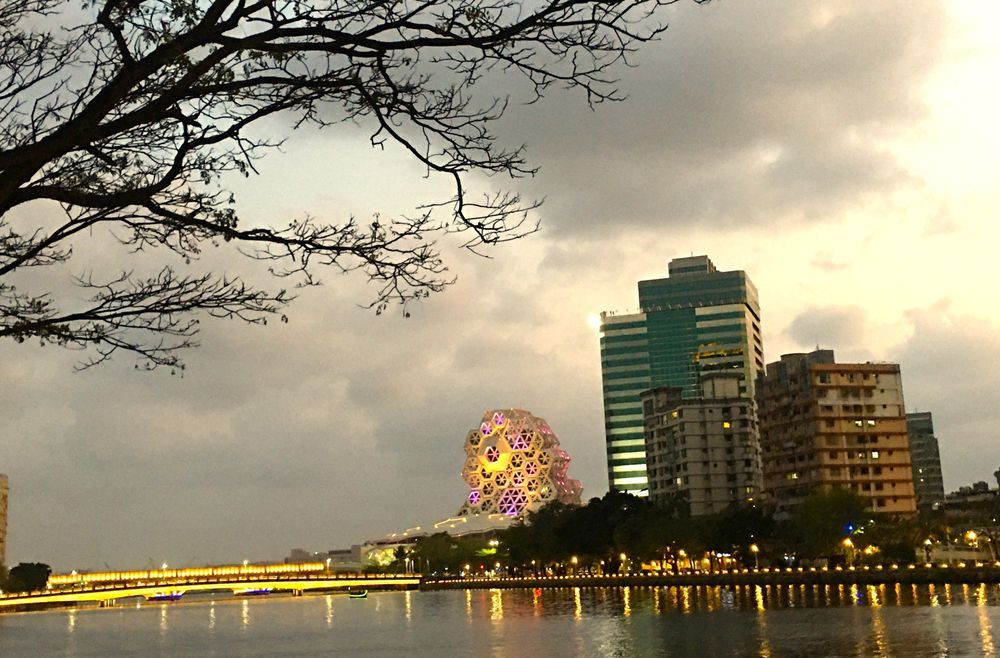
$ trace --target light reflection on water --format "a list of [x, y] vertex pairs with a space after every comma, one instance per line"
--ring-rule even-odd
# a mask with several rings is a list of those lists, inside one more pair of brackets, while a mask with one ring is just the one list
[[1000, 621], [1000, 587], [992, 585], [950, 586], [781, 586], [584, 588], [371, 593], [368, 599], [352, 600], [341, 594], [245, 599], [187, 597], [176, 603], [0, 615], [0, 656], [59, 655], [72, 657], [122, 654], [188, 656], [353, 654], [361, 651], [376, 656], [490, 655], [499, 658], [530, 656], [685, 656], [692, 655], [787, 656], [997, 655], [993, 629]]

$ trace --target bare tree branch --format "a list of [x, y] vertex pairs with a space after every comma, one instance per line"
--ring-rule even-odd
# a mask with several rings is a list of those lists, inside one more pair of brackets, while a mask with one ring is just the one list
[[[638, 46], [663, 32], [654, 12], [679, 0], [97, 0], [80, 6], [60, 0], [0, 0], [0, 309], [0, 338], [31, 339], [87, 350], [86, 368], [122, 351], [133, 353], [145, 367], [181, 365], [177, 352], [194, 345], [199, 319], [207, 314], [261, 323], [291, 301], [287, 293], [258, 291], [231, 277], [184, 273], [167, 266], [149, 277], [134, 272], [76, 276], [75, 283], [86, 294], [69, 310], [48, 291], [21, 291], [12, 282], [16, 274], [41, 266], [67, 266], [90, 232], [107, 229], [130, 251], [170, 250], [190, 264], [209, 242], [229, 241], [293, 286], [316, 285], [319, 271], [360, 272], [374, 284], [376, 312], [439, 291], [451, 281], [434, 241], [438, 235], [463, 234], [465, 247], [475, 252], [537, 231], [533, 203], [504, 190], [470, 196], [470, 175], [534, 175], [520, 148], [505, 149], [490, 130], [511, 102], [488, 91], [490, 75], [516, 75], [532, 89], [534, 103], [555, 85], [583, 91], [589, 103], [620, 99], [612, 76]], [[274, 227], [242, 227], [233, 198], [219, 182], [226, 174], [255, 174], [255, 161], [279, 143], [251, 136], [250, 126], [272, 116], [285, 116], [291, 129], [350, 121], [370, 128], [373, 146], [395, 145], [454, 186], [452, 197], [417, 208], [413, 215], [369, 222], [305, 219]], [[15, 209], [41, 203], [59, 204], [66, 218], [58, 226], [34, 225]]]

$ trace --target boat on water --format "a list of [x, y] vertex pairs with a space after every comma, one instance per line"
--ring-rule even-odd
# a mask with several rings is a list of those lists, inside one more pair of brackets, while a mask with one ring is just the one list
[[145, 596], [145, 600], [154, 602], [177, 601], [184, 595], [184, 591], [171, 591], [169, 592], [164, 592]]
[[349, 598], [354, 599], [363, 599], [367, 598], [368, 594], [368, 590], [349, 590], [348, 593]]
[[265, 596], [271, 594], [274, 588], [247, 588], [234, 591], [234, 596]]

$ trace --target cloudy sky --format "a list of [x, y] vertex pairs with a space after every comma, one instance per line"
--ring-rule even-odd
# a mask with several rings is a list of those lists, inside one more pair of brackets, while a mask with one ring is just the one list
[[[760, 289], [767, 360], [819, 345], [836, 349], [839, 359], [901, 362], [908, 409], [934, 411], [947, 489], [991, 476], [1000, 461], [1000, 395], [995, 370], [1000, 362], [1000, 270], [994, 265], [1000, 203], [999, 46], [994, 31], [1000, 11], [992, 0], [725, 1], [674, 8], [664, 40], [645, 49], [621, 80], [629, 101], [591, 111], [577, 94], [556, 93], [541, 104], [517, 109], [501, 128], [512, 143], [524, 143], [541, 174], [522, 184], [521, 192], [544, 199], [541, 233], [494, 250], [487, 260], [446, 247], [456, 285], [402, 315], [377, 316], [359, 307], [373, 295], [359, 279], [329, 275], [323, 287], [306, 291], [291, 309], [289, 323], [250, 328], [227, 322], [208, 323], [184, 378], [135, 372], [128, 358], [84, 373], [71, 372], [78, 355], [29, 345], [0, 344], [1, 469], [11, 477], [8, 562], [46, 561], [60, 570], [282, 558], [291, 547], [336, 548], [454, 513], [462, 503], [462, 440], [487, 408], [519, 405], [547, 418], [574, 459], [570, 472], [592, 497], [606, 491], [597, 333], [587, 321], [602, 310], [629, 310], [637, 305], [636, 280], [664, 275], [670, 258], [707, 252], [721, 269], [745, 269]], [[308, 213], [323, 219], [404, 211], [447, 190], [398, 153], [368, 149], [366, 132], [345, 127], [297, 136], [262, 164], [262, 176], [233, 186], [249, 220], [281, 222]], [[101, 258], [99, 242], [77, 248]]]

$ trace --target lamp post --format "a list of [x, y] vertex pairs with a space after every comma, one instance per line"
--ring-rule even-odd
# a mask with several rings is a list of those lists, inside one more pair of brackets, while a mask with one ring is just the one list
[[848, 566], [851, 566], [853, 563], [853, 550], [854, 546], [853, 542], [849, 536], [842, 541], [842, 545], [845, 549], [848, 561]]
[[755, 570], [759, 570], [759, 556], [758, 558], [759, 551], [759, 547], [755, 542], [749, 546], [749, 550], [750, 550], [754, 557], [755, 565]]

